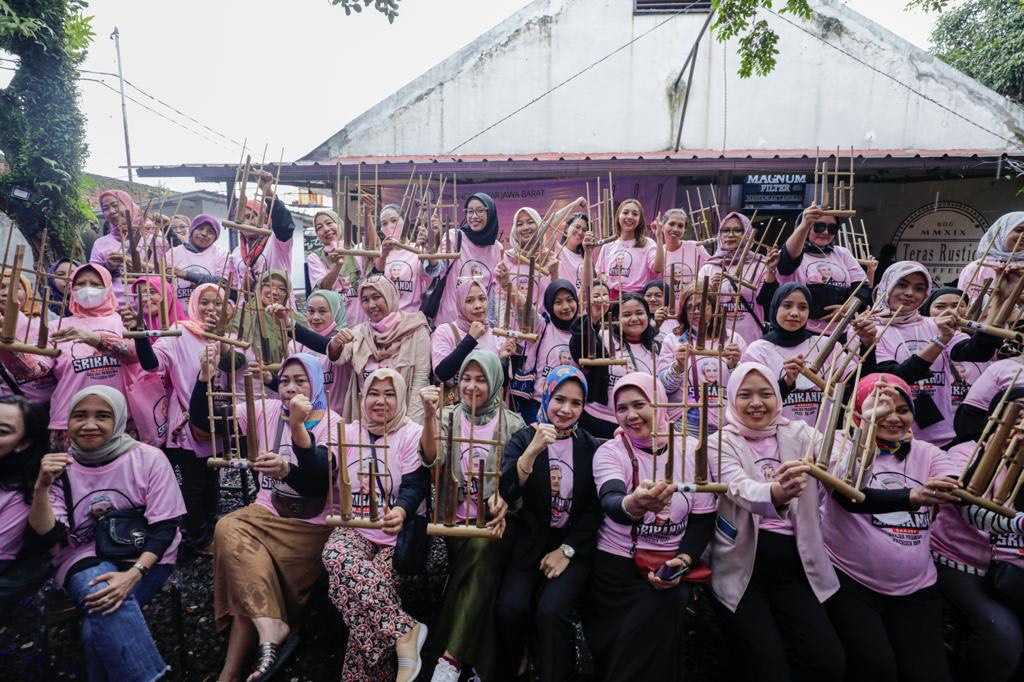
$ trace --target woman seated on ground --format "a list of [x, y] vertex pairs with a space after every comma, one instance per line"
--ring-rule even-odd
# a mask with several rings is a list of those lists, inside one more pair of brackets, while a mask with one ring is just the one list
[[[432, 633], [429, 651], [440, 655], [432, 677], [435, 682], [455, 682], [464, 668], [474, 667], [483, 679], [489, 679], [498, 668], [492, 606], [501, 580], [502, 553], [496, 539], [501, 537], [505, 529], [507, 506], [499, 494], [497, 478], [487, 477], [482, 490], [478, 489], [477, 478], [466, 475], [477, 471], [482, 460], [487, 472], [500, 472], [497, 449], [454, 440], [459, 453], [452, 455], [458, 464], [451, 473], [458, 482], [455, 500], [451, 500], [447, 486], [440, 487], [439, 510], [454, 508], [454, 523], [476, 522], [478, 514], [478, 499], [486, 500], [485, 516], [492, 538], [445, 537], [450, 573], [442, 606]], [[511, 435], [526, 426], [520, 416], [503, 406], [501, 394], [503, 375], [500, 360], [493, 352], [477, 349], [465, 359], [459, 373], [459, 403], [444, 407], [438, 418], [439, 388], [429, 387], [423, 390], [424, 417], [423, 458], [427, 466], [443, 466], [449, 459], [447, 452], [439, 451], [438, 441], [445, 444], [451, 417], [455, 439], [482, 439], [507, 443]], [[436, 432], [440, 420], [441, 433]]]
[[[35, 542], [37, 535], [28, 531], [28, 520], [34, 482], [37, 477], [41, 457], [48, 449], [48, 435], [44, 411], [21, 396], [2, 396], [0, 400], [0, 608], [7, 607], [39, 586], [48, 574], [49, 560], [45, 545]], [[0, 622], [9, 620], [9, 613], [4, 609], [0, 614]]]
[[[634, 372], [620, 378], [611, 397], [619, 426], [614, 437], [599, 447], [592, 468], [603, 512], [584, 622], [599, 680], [678, 680], [681, 663], [678, 648], [683, 608], [689, 597], [689, 587], [680, 577], [698, 561], [713, 533], [716, 503], [713, 494], [684, 492], [666, 477], [668, 412], [653, 406], [667, 401], [664, 391], [650, 373]], [[673, 472], [694, 472], [695, 440], [675, 436]]]
[[[320, 575], [319, 554], [331, 529], [326, 524], [329, 471], [327, 446], [336, 442], [330, 431], [341, 419], [327, 408], [321, 365], [313, 355], [298, 353], [286, 358], [278, 376], [278, 399], [256, 400], [257, 443], [244, 442], [252, 467], [259, 475], [259, 490], [256, 501], [221, 518], [214, 529], [214, 613], [218, 630], [230, 629], [226, 658], [220, 680], [241, 680], [243, 668], [258, 637], [258, 659], [248, 681], [269, 679], [294, 650], [298, 639], [295, 628], [310, 591]], [[207, 386], [214, 373], [217, 357], [212, 352], [204, 363], [190, 401], [191, 428], [201, 436], [208, 430]], [[246, 434], [248, 424], [246, 404], [234, 406], [240, 434]]]
[[[939, 682], [950, 679], [943, 637], [942, 598], [936, 586], [936, 571], [928, 548], [933, 506], [957, 501], [949, 492], [957, 485], [947, 477], [959, 475], [945, 451], [913, 436], [914, 419], [910, 385], [892, 374], [871, 374], [861, 379], [855, 390], [855, 421], [877, 420], [877, 452], [865, 480], [865, 502], [853, 503], [837, 493], [826, 497], [822, 509], [821, 532], [839, 581], [839, 590], [826, 602], [826, 609], [846, 652], [848, 676], [880, 682]], [[846, 461], [835, 457], [834, 472], [841, 475], [848, 470]]]
[[[29, 522], [34, 532], [60, 545], [53, 559], [56, 566], [56, 584], [64, 589], [82, 612], [81, 636], [89, 680], [156, 680], [169, 670], [157, 649], [140, 608], [156, 594], [172, 572], [180, 539], [178, 520], [186, 511], [171, 465], [159, 450], [137, 441], [125, 433], [127, 406], [122, 393], [107, 386], [93, 386], [77, 392], [69, 401], [68, 430], [70, 445], [67, 452], [44, 455], [35, 485]], [[141, 549], [111, 532], [113, 524], [104, 517], [116, 513], [124, 525], [146, 524], [145, 539]], [[133, 512], [142, 511], [140, 520]]]
[[502, 498], [510, 505], [508, 541], [512, 544], [512, 562], [506, 567], [496, 610], [506, 649], [511, 658], [505, 666], [523, 671], [523, 646], [529, 638], [540, 680], [555, 681], [570, 679], [573, 669], [574, 630], [570, 616], [585, 591], [601, 514], [593, 481], [592, 460], [599, 443], [577, 425], [586, 400], [586, 380], [578, 368], [562, 364], [547, 372], [537, 423], [515, 433], [504, 450], [500, 486]]
[[722, 463], [716, 478], [730, 488], [718, 501], [718, 530], [712, 541], [712, 587], [726, 624], [732, 632], [747, 680], [807, 680], [842, 680], [844, 672], [844, 651], [823, 604], [840, 586], [823, 543], [818, 509], [819, 487], [806, 473], [809, 465], [801, 460], [808, 453], [817, 453], [821, 447], [821, 436], [805, 423], [785, 417], [775, 370], [756, 362], [742, 362], [731, 375], [728, 384], [728, 410], [719, 454], [717, 438], [711, 440], [710, 463]]
[[[371, 508], [381, 508], [382, 528], [336, 527], [323, 547], [322, 560], [329, 579], [329, 598], [341, 613], [349, 632], [343, 660], [342, 679], [397, 680], [407, 682], [415, 679], [422, 666], [420, 652], [427, 635], [427, 625], [417, 621], [403, 609], [398, 592], [398, 580], [393, 563], [398, 534], [405, 528], [412, 529], [411, 521], [430, 492], [430, 477], [419, 456], [424, 427], [408, 419], [405, 380], [393, 369], [379, 368], [368, 376], [359, 419], [346, 425], [347, 466], [352, 487], [352, 510], [357, 517], [369, 519]], [[376, 479], [367, 479], [371, 461], [375, 462]], [[376, 487], [374, 507], [365, 484]], [[352, 447], [360, 444], [383, 444], [388, 448]]]

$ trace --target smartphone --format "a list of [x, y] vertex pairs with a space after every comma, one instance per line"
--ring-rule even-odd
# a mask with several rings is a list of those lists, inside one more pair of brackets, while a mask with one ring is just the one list
[[671, 566], [666, 563], [659, 568], [655, 574], [657, 578], [665, 582], [671, 582], [681, 577], [684, 573], [686, 569], [686, 565], [682, 564], [678, 566]]

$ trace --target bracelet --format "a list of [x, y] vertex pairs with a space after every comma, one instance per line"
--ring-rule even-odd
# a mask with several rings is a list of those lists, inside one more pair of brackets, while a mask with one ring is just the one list
[[949, 341], [943, 341], [940, 337], [936, 336], [929, 341], [932, 343], [938, 345], [943, 348], [944, 348], [948, 345]]
[[141, 577], [145, 577], [149, 570], [150, 569], [140, 562], [136, 562], [131, 568], [135, 569], [139, 572]]

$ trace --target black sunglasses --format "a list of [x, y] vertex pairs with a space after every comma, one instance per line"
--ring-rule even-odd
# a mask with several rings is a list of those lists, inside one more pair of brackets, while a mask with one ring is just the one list
[[815, 222], [813, 225], [814, 232], [821, 235], [827, 231], [830, 234], [835, 235], [839, 232], [839, 227], [838, 223], [833, 223]]

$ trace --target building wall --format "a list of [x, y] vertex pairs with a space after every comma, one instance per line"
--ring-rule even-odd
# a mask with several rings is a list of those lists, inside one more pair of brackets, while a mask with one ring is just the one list
[[[437, 154], [446, 152], [605, 55], [652, 29], [651, 33], [488, 132], [458, 148], [459, 153], [523, 153], [557, 151], [654, 151], [672, 148], [686, 88], [672, 85], [707, 15], [633, 15], [630, 0], [537, 0], [355, 120], [309, 155], [309, 159], [362, 154]], [[770, 13], [760, 13], [780, 35], [778, 66], [768, 78], [739, 79], [735, 44], [722, 45], [705, 36], [701, 44], [682, 139], [683, 147], [706, 149], [791, 148], [1004, 148], [1014, 132], [1024, 135], [1024, 111], [835, 0], [814, 0], [815, 19], [798, 27]], [[820, 36], [878, 69], [871, 70], [805, 32]], [[889, 74], [957, 113], [950, 113], [887, 78]]]

